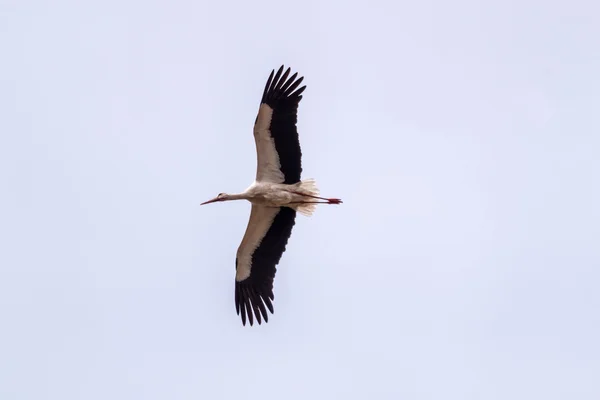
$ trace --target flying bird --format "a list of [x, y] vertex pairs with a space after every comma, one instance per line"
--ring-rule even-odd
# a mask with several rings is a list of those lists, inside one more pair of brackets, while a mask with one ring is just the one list
[[245, 327], [247, 319], [252, 326], [255, 318], [259, 325], [263, 321], [268, 322], [267, 308], [273, 315], [273, 283], [277, 266], [285, 250], [295, 222], [297, 212], [307, 216], [311, 216], [318, 204], [342, 204], [341, 199], [319, 197], [319, 192], [314, 179], [301, 180], [302, 165], [301, 160], [302, 156], [296, 124], [298, 106], [306, 86], [299, 87], [304, 78], [297, 78], [297, 72], [290, 76], [290, 67], [286, 71], [282, 65], [278, 71], [272, 70], [266, 83], [253, 129], [257, 155], [257, 168], [255, 181], [243, 192], [238, 194], [221, 193], [200, 205], [231, 200], [248, 200], [252, 205], [248, 225], [236, 255], [235, 296], [235, 308]]

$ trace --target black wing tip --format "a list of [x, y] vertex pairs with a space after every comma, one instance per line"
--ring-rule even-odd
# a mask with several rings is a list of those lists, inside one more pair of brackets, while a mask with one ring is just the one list
[[274, 298], [272, 289], [266, 288], [257, 288], [241, 282], [236, 282], [235, 295], [235, 303], [237, 316], [241, 314], [242, 325], [246, 326], [247, 321], [251, 327], [255, 321], [260, 325], [261, 325], [263, 321], [268, 324], [268, 314], [267, 309], [272, 314], [274, 314], [274, 309], [271, 300]]
[[298, 77], [297, 71], [291, 76], [289, 76], [291, 69], [289, 66], [284, 72], [285, 65], [282, 64], [277, 70], [273, 69], [270, 74], [267, 80], [261, 101], [261, 104], [265, 103], [271, 105], [270, 103], [276, 102], [280, 100], [293, 100], [294, 103], [298, 104], [302, 97], [300, 94], [306, 89], [306, 85], [296, 90], [295, 90], [303, 80], [304, 76]]

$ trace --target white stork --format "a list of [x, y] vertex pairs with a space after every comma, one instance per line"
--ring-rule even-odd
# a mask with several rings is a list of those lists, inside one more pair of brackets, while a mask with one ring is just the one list
[[257, 153], [257, 170], [255, 182], [242, 193], [236, 194], [221, 193], [216, 197], [201, 204], [233, 200], [249, 200], [252, 204], [251, 213], [246, 231], [236, 255], [235, 302], [237, 314], [241, 314], [242, 324], [246, 325], [246, 315], [252, 326], [254, 317], [260, 325], [261, 319], [268, 323], [267, 309], [273, 314], [273, 282], [278, 264], [285, 249], [293, 227], [297, 212], [307, 216], [311, 215], [318, 204], [339, 204], [343, 202], [339, 199], [318, 197], [319, 192], [313, 179], [301, 180], [301, 152], [296, 125], [298, 106], [306, 86], [298, 88], [304, 77], [297, 79], [297, 72], [287, 79], [290, 73], [289, 67], [284, 74], [282, 65], [277, 73], [273, 70], [268, 79], [264, 90], [254, 128], [254, 135]]

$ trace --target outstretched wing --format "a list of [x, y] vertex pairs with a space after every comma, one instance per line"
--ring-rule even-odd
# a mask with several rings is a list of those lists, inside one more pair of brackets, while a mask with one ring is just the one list
[[241, 315], [243, 325], [245, 325], [247, 316], [251, 326], [255, 317], [258, 323], [261, 324], [261, 318], [268, 322], [267, 308], [272, 314], [274, 311], [272, 303], [274, 299], [273, 284], [277, 266], [285, 249], [295, 223], [296, 211], [287, 207], [276, 208], [253, 205], [247, 229], [237, 252], [236, 261], [235, 296], [236, 312]]
[[289, 67], [282, 76], [283, 68], [282, 65], [275, 75], [273, 70], [268, 79], [264, 91], [254, 127], [254, 132], [257, 154], [257, 170], [256, 181], [291, 184], [300, 182], [301, 172], [301, 151], [296, 124], [298, 106], [306, 86], [298, 87], [304, 78], [302, 77], [296, 79], [297, 73], [288, 78], [290, 71]]

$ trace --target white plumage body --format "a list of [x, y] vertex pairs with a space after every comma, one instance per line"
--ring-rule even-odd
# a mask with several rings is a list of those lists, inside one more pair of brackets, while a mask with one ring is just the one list
[[267, 182], [261, 182], [255, 181], [244, 193], [246, 197], [253, 205], [257, 205], [269, 207], [275, 207], [290, 206], [303, 214], [310, 209], [314, 209], [314, 204], [310, 203], [306, 203], [306, 195], [314, 196], [318, 196], [319, 192], [316, 186], [315, 181], [311, 179], [307, 179], [292, 185]]

